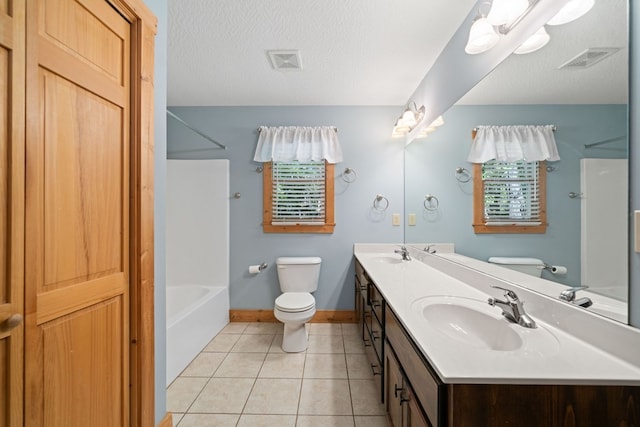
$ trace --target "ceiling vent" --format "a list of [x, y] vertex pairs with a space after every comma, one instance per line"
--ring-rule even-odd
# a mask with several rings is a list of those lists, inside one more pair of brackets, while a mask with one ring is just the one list
[[302, 70], [302, 66], [300, 54], [298, 50], [269, 50], [267, 52], [272, 66], [275, 70], [282, 71], [298, 71]]
[[571, 70], [584, 69], [588, 68], [619, 51], [622, 48], [616, 47], [612, 47], [610, 48], [589, 48], [582, 52], [565, 63], [558, 67], [558, 69], [567, 69]]

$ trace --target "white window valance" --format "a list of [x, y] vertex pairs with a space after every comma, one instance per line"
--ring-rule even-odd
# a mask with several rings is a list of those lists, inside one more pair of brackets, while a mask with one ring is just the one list
[[514, 162], [522, 160], [529, 162], [536, 161], [555, 161], [560, 160], [553, 132], [554, 127], [550, 125], [514, 125], [510, 126], [477, 126], [476, 135], [472, 143], [468, 159], [472, 163], [485, 163], [491, 160], [503, 162]]
[[338, 140], [336, 128], [328, 126], [318, 127], [299, 127], [291, 126], [272, 127], [260, 126], [259, 135], [254, 161], [262, 162], [279, 161], [283, 162], [296, 160], [301, 162], [320, 161], [325, 160], [329, 163], [338, 163], [343, 160], [342, 151]]

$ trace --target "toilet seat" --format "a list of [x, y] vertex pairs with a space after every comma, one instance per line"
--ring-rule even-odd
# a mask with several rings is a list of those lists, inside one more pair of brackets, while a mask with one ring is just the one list
[[295, 313], [307, 311], [315, 307], [315, 299], [310, 293], [304, 292], [285, 292], [278, 297], [275, 301], [275, 309], [288, 313]]

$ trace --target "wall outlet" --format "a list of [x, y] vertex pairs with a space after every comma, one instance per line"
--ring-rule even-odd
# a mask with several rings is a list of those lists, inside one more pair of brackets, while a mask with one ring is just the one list
[[400, 226], [401, 221], [400, 216], [401, 215], [397, 213], [393, 213], [395, 214], [392, 214], [392, 225], [395, 226]]
[[411, 226], [415, 226], [416, 224], [416, 215], [415, 213], [412, 213], [408, 214], [408, 225]]

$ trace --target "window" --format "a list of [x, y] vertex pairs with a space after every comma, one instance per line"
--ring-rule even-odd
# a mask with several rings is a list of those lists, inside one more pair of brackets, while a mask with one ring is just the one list
[[263, 181], [263, 231], [271, 233], [332, 233], [335, 227], [334, 216], [334, 165], [324, 161], [318, 162], [279, 161], [265, 163]]
[[474, 163], [474, 212], [473, 225], [475, 233], [546, 233], [546, 169], [544, 161], [527, 162], [523, 161], [509, 162], [490, 161], [485, 163]]

